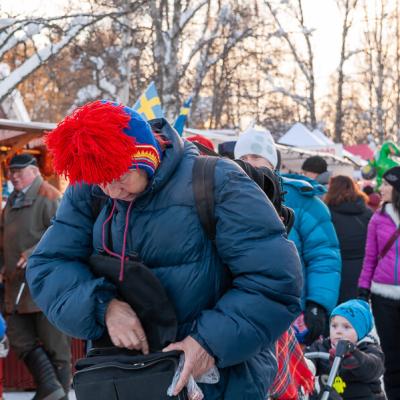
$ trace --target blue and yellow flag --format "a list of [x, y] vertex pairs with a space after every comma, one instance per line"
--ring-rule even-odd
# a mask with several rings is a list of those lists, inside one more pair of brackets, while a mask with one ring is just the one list
[[176, 120], [175, 119], [174, 127], [180, 136], [182, 136], [184, 128], [185, 123], [191, 106], [192, 100], [191, 96], [189, 99], [184, 102], [180, 110], [180, 112]]
[[144, 119], [148, 120], [165, 117], [161, 106], [161, 102], [156, 88], [154, 82], [151, 82], [145, 91], [137, 101], [133, 107], [133, 109], [139, 113]]

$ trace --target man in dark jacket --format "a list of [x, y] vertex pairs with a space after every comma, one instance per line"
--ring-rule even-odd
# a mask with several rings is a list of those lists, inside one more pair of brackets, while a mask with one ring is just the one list
[[4, 262], [3, 272], [5, 283], [5, 309], [8, 326], [7, 333], [12, 347], [16, 353], [25, 363], [32, 374], [38, 387], [35, 399], [40, 400], [52, 395], [51, 400], [66, 398], [71, 378], [70, 355], [70, 340], [50, 323], [32, 299], [24, 278], [27, 261], [43, 234], [50, 225], [50, 220], [54, 215], [59, 204], [61, 193], [55, 188], [43, 180], [38, 169], [36, 159], [28, 154], [21, 154], [13, 157], [9, 165], [9, 174], [14, 190], [10, 196], [3, 212], [1, 230], [2, 234], [1, 243]]
[[[146, 336], [134, 311], [126, 302], [117, 300], [114, 285], [102, 278], [95, 278], [87, 264], [91, 254], [105, 251], [121, 260], [121, 279], [123, 276], [125, 255], [136, 253], [159, 279], [175, 307], [178, 321], [177, 341], [168, 348], [185, 351], [185, 364], [175, 392], [182, 390], [190, 374], [196, 378], [215, 364], [220, 371], [221, 379], [217, 384], [200, 384], [207, 400], [226, 399], [264, 400], [276, 372], [274, 343], [300, 311], [300, 290], [302, 281], [299, 260], [293, 244], [286, 239], [284, 227], [264, 193], [243, 172], [237, 165], [227, 160], [218, 160], [215, 172], [214, 192], [216, 225], [216, 238], [213, 244], [206, 237], [197, 215], [192, 189], [192, 167], [198, 152], [194, 145], [181, 139], [165, 120], [152, 121], [152, 128], [162, 136], [157, 139], [148, 123], [130, 108], [98, 101], [79, 108], [49, 135], [48, 146], [52, 150], [57, 171], [68, 176], [72, 185], [67, 190], [52, 226], [46, 233], [29, 261], [27, 277], [34, 298], [52, 322], [71, 335], [87, 339], [98, 339], [107, 330], [115, 346], [148, 351]], [[93, 216], [92, 207], [93, 197], [105, 194], [107, 202], [97, 218]], [[112, 239], [113, 249], [106, 246], [109, 235]]]

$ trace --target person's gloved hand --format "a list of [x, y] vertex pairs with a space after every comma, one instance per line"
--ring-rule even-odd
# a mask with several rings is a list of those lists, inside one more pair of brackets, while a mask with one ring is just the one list
[[324, 331], [327, 319], [326, 311], [323, 307], [316, 303], [310, 301], [306, 303], [306, 308], [304, 314], [304, 322], [308, 330], [308, 331], [304, 338], [304, 345], [309, 346], [322, 335]]
[[[348, 342], [348, 350], [344, 356], [343, 359], [340, 364], [341, 368], [348, 369], [354, 369], [359, 367], [360, 363], [358, 355], [359, 355], [359, 351], [356, 346], [356, 345], [350, 342]], [[330, 358], [330, 363], [332, 364], [334, 359], [336, 355], [336, 348], [332, 348], [329, 350]]]
[[342, 368], [347, 369], [354, 369], [360, 367], [361, 363], [358, 357], [358, 356], [360, 352], [358, 349], [356, 349], [352, 352], [347, 354], [344, 358], [341, 364]]
[[359, 286], [357, 293], [357, 298], [359, 299], [366, 300], [364, 301], [369, 302], [371, 293], [370, 294], [370, 290], [366, 288], [360, 288]]

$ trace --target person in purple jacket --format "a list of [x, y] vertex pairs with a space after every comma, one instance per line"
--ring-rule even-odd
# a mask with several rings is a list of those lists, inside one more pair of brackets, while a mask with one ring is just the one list
[[385, 390], [389, 400], [400, 399], [400, 342], [399, 338], [400, 324], [400, 245], [399, 241], [400, 229], [400, 165], [390, 169], [384, 174], [381, 189], [383, 204], [381, 209], [375, 212], [369, 223], [368, 230], [365, 256], [362, 269], [358, 283], [359, 287], [359, 297], [368, 301], [371, 297], [373, 313], [385, 358], [385, 365], [386, 371], [384, 376]]

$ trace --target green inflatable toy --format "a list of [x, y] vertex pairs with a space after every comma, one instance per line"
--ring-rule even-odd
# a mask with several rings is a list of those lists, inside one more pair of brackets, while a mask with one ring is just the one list
[[375, 154], [374, 159], [368, 161], [368, 164], [362, 168], [361, 172], [364, 179], [371, 180], [376, 177], [377, 187], [378, 189], [382, 182], [382, 177], [385, 172], [389, 169], [395, 166], [399, 166], [399, 163], [395, 161], [390, 157], [395, 156], [400, 156], [400, 150], [394, 142], [388, 141], [383, 143], [379, 151]]

